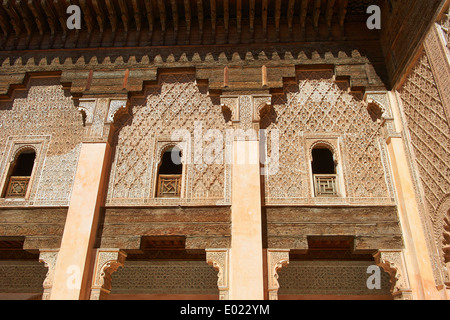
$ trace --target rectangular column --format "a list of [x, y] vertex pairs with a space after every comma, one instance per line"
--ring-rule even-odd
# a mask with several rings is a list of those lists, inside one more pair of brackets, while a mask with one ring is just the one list
[[259, 152], [259, 141], [252, 141], [234, 140], [233, 146], [232, 189], [232, 207], [231, 218], [232, 222], [231, 235], [231, 246], [229, 260], [230, 271], [229, 276], [229, 299], [232, 300], [260, 300], [264, 299], [263, 254], [262, 235], [261, 212], [261, 198]]
[[90, 269], [93, 252], [93, 246], [97, 229], [98, 216], [104, 190], [105, 169], [108, 163], [110, 152], [109, 143], [97, 143], [83, 143], [81, 150], [70, 203], [60, 249], [56, 265], [52, 290], [50, 300], [74, 300], [87, 299], [87, 291], [89, 284]]

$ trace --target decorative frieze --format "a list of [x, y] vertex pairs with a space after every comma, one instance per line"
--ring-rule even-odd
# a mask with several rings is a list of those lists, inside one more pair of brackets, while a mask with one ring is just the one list
[[345, 296], [362, 296], [371, 297], [375, 296], [384, 297], [388, 299], [391, 295], [390, 290], [389, 275], [380, 268], [377, 273], [377, 286], [368, 288], [367, 283], [373, 272], [368, 273], [369, 267], [375, 267], [374, 261], [344, 261], [330, 260], [300, 261], [290, 259], [288, 268], [283, 268], [278, 271], [279, 276], [278, 281], [280, 286], [278, 290], [278, 295], [281, 299], [287, 296], [315, 296], [338, 296], [345, 300]]
[[218, 281], [217, 272], [203, 260], [194, 261], [184, 260], [152, 260], [128, 260], [123, 268], [113, 274], [113, 286], [110, 294], [120, 294], [163, 295], [208, 295], [218, 297], [219, 293], [217, 282]]

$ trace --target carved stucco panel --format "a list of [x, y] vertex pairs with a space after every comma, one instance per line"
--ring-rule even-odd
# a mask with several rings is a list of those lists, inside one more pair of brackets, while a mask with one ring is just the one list
[[[331, 79], [332, 73], [325, 72], [299, 72], [296, 83], [286, 83], [281, 94], [274, 94], [272, 100], [272, 111], [264, 113], [261, 118], [261, 127], [267, 129], [269, 136], [272, 131], [277, 130], [279, 136], [280, 158], [278, 172], [274, 175], [269, 175], [265, 177], [266, 202], [271, 204], [296, 203], [348, 203], [369, 204], [382, 203], [386, 204], [395, 202], [388, 184], [390, 172], [385, 168], [386, 154], [381, 149], [380, 140], [382, 136], [382, 129], [379, 123], [373, 122], [367, 109], [367, 103], [354, 97], [347, 91], [342, 89]], [[338, 197], [322, 199], [312, 197], [311, 189], [307, 184], [310, 179], [308, 159], [304, 158], [307, 146], [303, 137], [314, 135], [320, 137], [339, 139], [342, 158], [342, 168], [346, 194], [346, 198]], [[268, 140], [267, 153], [270, 153], [272, 149], [270, 136]], [[288, 189], [292, 186], [298, 186], [294, 193]]]
[[[448, 117], [448, 101], [443, 102], [442, 98], [448, 95], [448, 85], [442, 86], [442, 81], [449, 77], [448, 67], [438, 66], [442, 61], [442, 49], [435, 37], [435, 30], [432, 30], [426, 40], [426, 50], [419, 59], [400, 90], [401, 104], [404, 117], [404, 125], [407, 131], [406, 137], [411, 149], [412, 166], [418, 169], [414, 170], [416, 192], [420, 195], [421, 203], [422, 220], [426, 231], [427, 245], [430, 249], [434, 276], [437, 285], [442, 285], [448, 278], [443, 256], [442, 246], [443, 228], [446, 210], [442, 205], [450, 193], [450, 174], [448, 162], [450, 155], [450, 135]], [[437, 251], [440, 256], [433, 254]], [[441, 81], [436, 81], [437, 77]]]
[[[29, 200], [22, 205], [29, 206], [36, 205], [43, 206], [68, 205], [77, 163], [79, 146], [82, 140], [84, 129], [81, 115], [75, 106], [71, 96], [64, 91], [58, 77], [50, 77], [46, 78], [31, 78], [25, 91], [15, 91], [12, 102], [0, 102], [0, 156], [2, 162], [0, 175], [4, 176], [9, 168], [4, 156], [11, 155], [9, 145], [12, 139], [17, 142], [33, 144], [36, 139], [45, 140], [45, 148], [41, 150], [39, 161], [31, 191]], [[2, 201], [1, 205], [9, 205]]]
[[[203, 87], [197, 85], [193, 74], [166, 74], [161, 76], [158, 86], [147, 87], [145, 91], [145, 98], [136, 98], [131, 100], [129, 106], [132, 116], [118, 131], [115, 141], [115, 152], [108, 191], [107, 204], [134, 205], [167, 204], [173, 203], [222, 204], [229, 204], [231, 200], [230, 175], [231, 169], [224, 159], [210, 163], [194, 163], [194, 157], [198, 151], [204, 156], [215, 140], [206, 138], [209, 130], [215, 130], [216, 135], [226, 136], [225, 131], [229, 127], [226, 123], [218, 99], [207, 95]], [[184, 192], [185, 196], [180, 199], [156, 198], [154, 194], [154, 185], [157, 173], [156, 166], [158, 159], [158, 145], [164, 141], [179, 141], [180, 134], [190, 147], [183, 156], [192, 160], [185, 165], [184, 172]], [[221, 150], [225, 149], [225, 139], [223, 139]]]

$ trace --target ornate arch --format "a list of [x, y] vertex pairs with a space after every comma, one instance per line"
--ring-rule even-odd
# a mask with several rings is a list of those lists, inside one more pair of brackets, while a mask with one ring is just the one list
[[14, 150], [11, 155], [10, 162], [11, 163], [15, 162], [21, 153], [22, 153], [27, 150], [32, 150], [35, 154], [37, 159], [39, 150], [38, 149], [35, 145], [31, 144], [24, 144], [26, 145], [21, 145]]
[[318, 147], [324, 147], [328, 149], [332, 152], [335, 165], [337, 165], [338, 164], [340, 160], [339, 153], [336, 146], [331, 142], [323, 139], [318, 139], [316, 140], [310, 144], [308, 152], [309, 159], [310, 163], [313, 159], [312, 154], [313, 149], [314, 149]]
[[175, 141], [171, 142], [167, 142], [159, 146], [156, 153], [157, 159], [156, 164], [157, 162], [157, 168], [159, 168], [163, 156], [166, 151], [172, 148], [178, 148], [181, 152], [181, 161], [183, 165], [185, 162], [186, 152], [185, 147], [182, 143]]

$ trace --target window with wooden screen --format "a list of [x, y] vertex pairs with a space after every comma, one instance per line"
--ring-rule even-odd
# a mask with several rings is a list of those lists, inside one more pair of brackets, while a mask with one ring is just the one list
[[6, 187], [4, 194], [4, 198], [25, 198], [28, 190], [33, 170], [36, 157], [35, 150], [28, 149], [19, 153], [15, 160], [11, 166], [7, 180]]
[[157, 191], [156, 196], [168, 198], [169, 197], [180, 197], [181, 193], [183, 166], [181, 160], [182, 155], [181, 150], [176, 147], [174, 147], [167, 150], [163, 153], [158, 172], [157, 183]]
[[338, 196], [338, 183], [337, 181], [338, 177], [336, 173], [336, 168], [332, 151], [327, 148], [323, 148], [317, 147], [312, 150], [312, 171], [313, 175], [315, 196], [320, 197]]

